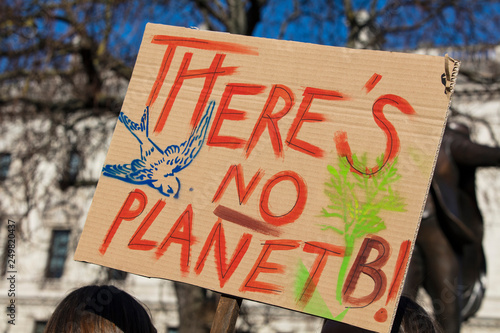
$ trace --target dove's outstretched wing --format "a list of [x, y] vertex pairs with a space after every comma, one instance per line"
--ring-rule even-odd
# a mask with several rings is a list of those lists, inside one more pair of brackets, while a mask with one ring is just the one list
[[120, 113], [118, 118], [120, 122], [122, 122], [132, 135], [134, 135], [141, 145], [145, 143], [149, 135], [149, 107], [146, 107], [144, 111], [143, 115], [141, 119], [141, 123], [139, 124], [133, 121], [127, 116], [122, 112]]
[[125, 164], [105, 165], [103, 169], [103, 175], [121, 180], [136, 185], [147, 185], [157, 190], [162, 194], [168, 197], [175, 196], [180, 186], [179, 180], [175, 177], [159, 178], [155, 174], [153, 168], [146, 168], [146, 163], [139, 159], [134, 159], [131, 164]]
[[214, 101], [211, 101], [208, 106], [206, 111], [199, 123], [193, 130], [188, 140], [182, 143], [180, 146], [176, 145], [171, 145], [165, 149], [165, 164], [172, 167], [171, 172], [173, 174], [178, 172], [187, 167], [194, 159], [198, 154], [203, 146], [207, 133], [215, 103]]
[[118, 179], [129, 183], [136, 184], [145, 184], [149, 185], [153, 180], [153, 173], [151, 169], [146, 168], [146, 163], [139, 159], [135, 159], [129, 164], [118, 164], [112, 165], [108, 164], [103, 167], [102, 175]]

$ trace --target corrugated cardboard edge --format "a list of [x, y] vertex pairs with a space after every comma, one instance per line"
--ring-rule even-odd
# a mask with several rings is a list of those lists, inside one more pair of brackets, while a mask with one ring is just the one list
[[[431, 174], [427, 186], [427, 194], [424, 199], [420, 212], [420, 216], [411, 246], [410, 256], [408, 259], [406, 266], [405, 275], [403, 281], [406, 281], [409, 266], [411, 262], [412, 256], [424, 210], [425, 205], [431, 185], [436, 164], [444, 133], [448, 119], [450, 115], [451, 100], [455, 87], [461, 62], [454, 59], [445, 54], [444, 60], [445, 60], [444, 73], [446, 81], [445, 86], [445, 92], [449, 99], [445, 120], [442, 130], [441, 135], [434, 159]], [[391, 322], [391, 330], [394, 323], [398, 307], [404, 284], [404, 282], [400, 287], [399, 293], [395, 307], [395, 310], [392, 315]], [[452, 63], [451, 70], [450, 69], [450, 63]]]
[[[460, 64], [460, 62], [450, 57], [446, 53], [445, 58], [445, 66], [446, 86], [447, 94], [450, 94], [450, 104], [451, 102], [451, 95], [453, 94], [459, 70]], [[450, 70], [449, 65], [450, 67], [450, 62], [453, 62], [453, 67], [450, 72]]]

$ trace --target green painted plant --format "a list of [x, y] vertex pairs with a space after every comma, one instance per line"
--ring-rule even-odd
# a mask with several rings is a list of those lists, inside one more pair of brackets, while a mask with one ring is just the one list
[[[325, 193], [330, 200], [330, 204], [322, 210], [322, 216], [334, 219], [333, 223], [321, 225], [322, 230], [330, 230], [343, 236], [345, 241], [346, 251], [341, 266], [337, 282], [336, 299], [342, 304], [342, 288], [347, 270], [353, 251], [356, 239], [362, 238], [366, 235], [376, 233], [386, 228], [385, 221], [378, 215], [382, 211], [405, 211], [405, 202], [397, 192], [393, 190], [393, 186], [400, 178], [397, 172], [397, 158], [383, 166], [383, 154], [377, 161], [380, 171], [370, 176], [353, 172], [345, 157], [339, 157], [337, 169], [329, 164], [328, 169], [331, 179], [325, 183]], [[367, 160], [366, 153], [360, 160], [353, 155], [353, 161], [358, 170], [366, 170]]]

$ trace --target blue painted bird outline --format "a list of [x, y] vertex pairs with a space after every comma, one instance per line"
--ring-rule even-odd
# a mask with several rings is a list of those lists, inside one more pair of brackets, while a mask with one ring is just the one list
[[149, 107], [145, 108], [140, 124], [135, 122], [121, 112], [118, 119], [138, 141], [140, 146], [140, 158], [134, 159], [130, 164], [106, 164], [103, 168], [102, 175], [117, 179], [129, 183], [139, 185], [146, 185], [155, 189], [164, 196], [178, 198], [181, 186], [181, 182], [177, 175], [182, 170], [189, 166], [193, 161], [201, 150], [204, 144], [215, 103], [211, 101], [198, 125], [192, 131], [189, 138], [185, 141], [178, 145], [170, 145], [166, 149], [162, 149], [149, 137]]

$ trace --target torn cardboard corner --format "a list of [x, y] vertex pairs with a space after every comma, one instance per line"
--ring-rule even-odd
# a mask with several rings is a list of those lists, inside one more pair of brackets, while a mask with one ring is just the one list
[[180, 281], [225, 293], [323, 317], [382, 332], [389, 331], [413, 245], [445, 121], [458, 64], [450, 59], [448, 72], [441, 57], [356, 50], [249, 37], [148, 24], [144, 36], [128, 90], [102, 173], [75, 256], [75, 260], [86, 261], [142, 275]]
[[445, 58], [445, 73], [444, 77], [446, 81], [446, 90], [450, 95], [453, 93], [460, 66], [460, 62], [450, 57], [446, 53]]

